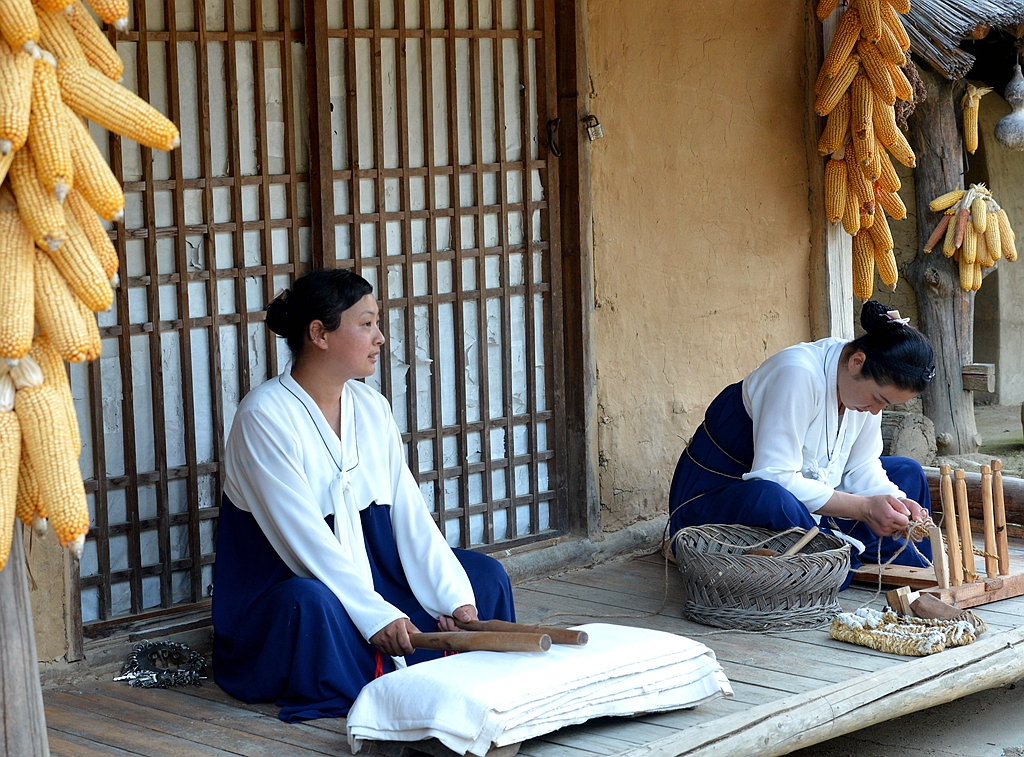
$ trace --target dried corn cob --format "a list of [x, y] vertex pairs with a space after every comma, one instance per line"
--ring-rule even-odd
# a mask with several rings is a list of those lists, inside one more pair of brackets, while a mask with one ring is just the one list
[[9, 556], [15, 521], [19, 463], [21, 454], [21, 433], [17, 415], [13, 412], [15, 392], [14, 383], [9, 374], [5, 374], [0, 377], [0, 571], [4, 568]]
[[26, 145], [16, 153], [9, 174], [21, 217], [36, 243], [41, 249], [52, 250], [58, 249], [65, 236], [63, 211], [60, 203], [52, 191], [45, 187], [38, 175], [30, 146]]
[[111, 131], [134, 140], [140, 144], [157, 149], [170, 150], [178, 146], [180, 139], [177, 127], [148, 103], [83, 62], [73, 59], [63, 59], [58, 63], [57, 74], [64, 100], [72, 110]]
[[854, 79], [850, 87], [850, 127], [853, 139], [853, 145], [857, 161], [862, 167], [872, 165], [875, 140], [872, 122], [872, 108], [874, 99], [871, 82], [865, 74], [858, 74]]
[[875, 263], [874, 250], [868, 231], [861, 231], [853, 237], [852, 250], [853, 272], [853, 295], [862, 300], [870, 300], [873, 293], [874, 267]]
[[901, 100], [908, 101], [912, 101], [913, 97], [913, 88], [902, 69], [888, 61], [882, 59], [890, 78], [892, 84], [895, 97]]
[[844, 143], [849, 132], [850, 116], [850, 92], [844, 93], [836, 107], [829, 113], [825, 128], [819, 140], [818, 146], [819, 154], [824, 155], [836, 152]]
[[32, 527], [37, 536], [41, 537], [46, 533], [48, 526], [45, 506], [40, 497], [38, 481], [39, 477], [34, 466], [26, 454], [23, 447], [18, 473], [16, 504], [16, 514], [25, 526]]
[[929, 203], [929, 208], [934, 212], [938, 212], [943, 211], [956, 205], [964, 196], [966, 190], [960, 189], [956, 189], [945, 193], [934, 199]]
[[978, 144], [978, 116], [981, 97], [992, 91], [993, 87], [976, 87], [968, 82], [966, 92], [962, 100], [964, 137], [966, 150], [972, 154], [976, 151]]
[[0, 5], [0, 31], [9, 46], [15, 50], [21, 49], [30, 54], [35, 55], [37, 49], [36, 44], [39, 40], [39, 29], [36, 15], [30, 0], [1, 0]]
[[916, 157], [906, 138], [901, 133], [895, 143], [887, 146], [888, 151], [900, 162], [907, 167], [912, 168], [916, 166]]
[[895, 11], [900, 14], [908, 14], [912, 6], [910, 0], [885, 0], [892, 8]]
[[872, 147], [874, 148], [871, 154], [871, 161], [870, 165], [863, 168], [863, 172], [870, 182], [874, 183], [880, 178], [881, 168], [881, 156], [884, 151], [872, 134]]
[[845, 155], [845, 159], [847, 166], [848, 179], [852, 190], [861, 204], [873, 202], [874, 196], [871, 185], [863, 174], [860, 164], [853, 150], [848, 145]]
[[826, 163], [825, 172], [825, 198], [826, 216], [831, 223], [835, 223], [841, 220], [846, 206], [847, 181], [846, 164], [844, 160], [831, 159]]
[[869, 230], [874, 247], [879, 250], [890, 250], [894, 249], [894, 243], [890, 228], [884, 210], [878, 209], [875, 213], [874, 221]]
[[988, 248], [985, 234], [978, 234], [976, 238], [976, 260], [981, 266], [984, 269], [990, 268], [994, 266], [996, 261], [992, 256]]
[[49, 253], [50, 257], [73, 291], [91, 311], [96, 312], [107, 310], [113, 302], [112, 289], [98, 257], [94, 252], [85, 234], [74, 219], [73, 214], [65, 214], [66, 234], [65, 242], [55, 251]]
[[896, 123], [894, 107], [883, 102], [877, 98], [873, 98], [872, 121], [876, 135], [881, 143], [886, 146], [897, 143], [900, 139], [901, 133]]
[[0, 40], [0, 152], [6, 154], [20, 149], [26, 142], [29, 129], [34, 62], [33, 57], [15, 48], [13, 51], [6, 41]]
[[877, 43], [881, 35], [881, 18], [880, 13], [879, 0], [858, 0], [857, 5], [861, 13], [863, 28], [863, 35], [865, 39], [871, 43]]
[[997, 214], [993, 211], [989, 211], [987, 215], [986, 230], [985, 234], [986, 238], [986, 245], [993, 260], [998, 261], [1002, 256], [1002, 249], [999, 220]]
[[889, 25], [883, 23], [881, 27], [881, 35], [877, 47], [883, 58], [897, 66], [902, 66], [906, 65], [907, 59], [901, 46], [895, 35]]
[[820, 116], [827, 116], [838, 103], [842, 96], [846, 92], [860, 68], [860, 56], [851, 53], [835, 76], [828, 80], [827, 84], [816, 100], [815, 105], [815, 112]]
[[984, 197], [979, 194], [975, 196], [971, 204], [971, 217], [972, 223], [976, 231], [980, 234], [984, 234], [987, 227], [987, 203]]
[[123, 62], [105, 35], [96, 24], [91, 15], [80, 0], [75, 0], [69, 6], [66, 16], [69, 24], [83, 51], [85, 58], [91, 65], [113, 81], [120, 81], [123, 74]]
[[40, 46], [57, 58], [73, 57], [74, 58], [85, 59], [85, 54], [69, 23], [67, 15], [62, 11], [52, 12], [37, 8], [37, 14], [40, 31]]
[[42, 374], [44, 384], [54, 387], [60, 395], [63, 410], [66, 417], [65, 422], [71, 436], [75, 443], [75, 457], [79, 456], [81, 449], [81, 441], [78, 421], [67, 373], [63, 359], [53, 346], [45, 333], [40, 333], [33, 342], [32, 347], [28, 354], [38, 365]]
[[1015, 247], [1015, 235], [1010, 225], [1008, 217], [1004, 209], [1000, 208], [997, 213], [1001, 245], [1002, 256], [1009, 262], [1014, 262], [1017, 258], [1017, 253]]
[[898, 281], [898, 269], [893, 249], [882, 249], [874, 248], [875, 261], [878, 269], [879, 277], [882, 282], [894, 292]]
[[819, 0], [816, 7], [816, 14], [820, 21], [825, 21], [830, 16], [837, 6], [839, 0]]
[[7, 186], [0, 188], [0, 358], [19, 359], [25, 355], [31, 345], [34, 326], [34, 305], [33, 272], [35, 246], [30, 235], [19, 217], [16, 204]]
[[65, 120], [68, 130], [69, 142], [76, 179], [76, 188], [89, 205], [105, 220], [110, 221], [120, 220], [123, 216], [124, 200], [122, 189], [83, 122], [70, 108], [65, 107]]
[[956, 247], [958, 248], [962, 246], [967, 226], [969, 223], [970, 210], [964, 206], [958, 209], [956, 216], [956, 225], [954, 241]]
[[54, 13], [64, 11], [69, 4], [71, 0], [33, 0], [33, 4], [36, 6], [37, 12], [41, 11], [50, 13]]
[[953, 257], [958, 248], [955, 242], [957, 222], [955, 210], [948, 224], [942, 250], [945, 257]]
[[56, 62], [50, 53], [44, 50], [40, 59], [35, 62], [32, 90], [32, 107], [28, 141], [38, 178], [46, 188], [55, 194], [57, 201], [62, 203], [73, 181], [71, 156], [55, 69]]
[[890, 30], [900, 46], [901, 50], [906, 51], [910, 49], [911, 45], [908, 35], [899, 16], [889, 3], [883, 1], [880, 5], [880, 14], [882, 22]]
[[117, 276], [119, 263], [117, 252], [113, 245], [107, 232], [100, 222], [96, 213], [77, 190], [73, 189], [67, 197], [64, 208], [66, 216], [70, 213], [85, 234], [94, 253], [98, 258], [108, 280], [114, 280]]
[[970, 291], [973, 289], [974, 277], [974, 271], [975, 265], [964, 261], [961, 256], [958, 262], [958, 267], [960, 286], [963, 291]]
[[876, 94], [885, 104], [893, 104], [896, 99], [896, 91], [889, 71], [888, 64], [878, 51], [876, 47], [867, 40], [862, 40], [857, 43], [856, 48], [866, 73], [870, 80]]
[[89, 5], [101, 20], [105, 23], [113, 24], [117, 29], [123, 31], [127, 29], [128, 4], [128, 0], [89, 0]]
[[946, 234], [952, 214], [948, 213], [943, 215], [925, 244], [923, 249], [925, 253], [930, 253], [938, 243]]
[[855, 192], [848, 187], [846, 194], [846, 202], [842, 219], [843, 229], [852, 236], [857, 234], [860, 229], [860, 205]]
[[880, 187], [891, 192], [898, 192], [901, 188], [901, 182], [897, 173], [888, 155], [880, 143], [876, 148], [879, 155], [880, 169], [878, 182]]
[[874, 223], [875, 217], [875, 211], [874, 202], [863, 204], [860, 207], [860, 226], [861, 230], [870, 230]]
[[822, 65], [822, 71], [826, 79], [830, 79], [837, 75], [852, 51], [860, 36], [861, 24], [859, 12], [853, 8], [844, 13], [839, 22]]
[[905, 205], [898, 194], [885, 190], [879, 186], [876, 186], [876, 196], [879, 204], [888, 215], [897, 220], [901, 220], [906, 217], [907, 211]]
[[51, 342], [65, 360], [72, 362], [95, 359], [101, 352], [101, 343], [95, 317], [73, 292], [46, 253], [37, 250], [34, 271], [34, 286], [36, 306], [36, 317], [40, 327], [48, 336]]
[[24, 449], [37, 473], [40, 497], [46, 508], [49, 520], [62, 546], [68, 547], [78, 558], [88, 529], [89, 517], [84, 487], [70, 430], [64, 427], [65, 415], [57, 388], [44, 384], [40, 386], [23, 388], [16, 391], [15, 407], [22, 433]]
[[972, 224], [969, 223], [965, 225], [960, 253], [962, 262], [969, 264], [974, 264], [977, 259], [977, 242], [978, 236]]
[[972, 290], [977, 291], [980, 289], [983, 281], [983, 273], [982, 266], [976, 262], [973, 267], [973, 275]]

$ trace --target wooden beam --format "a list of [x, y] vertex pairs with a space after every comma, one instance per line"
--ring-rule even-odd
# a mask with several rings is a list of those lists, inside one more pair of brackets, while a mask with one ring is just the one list
[[[305, 3], [305, 25], [306, 81], [309, 116], [309, 189], [311, 229], [312, 261], [315, 267], [334, 266], [336, 260], [334, 210], [334, 190], [332, 145], [327, 8], [327, 0], [310, 0]], [[290, 51], [284, 50], [281, 57], [289, 55]]]
[[995, 365], [991, 363], [975, 363], [964, 365], [961, 371], [964, 391], [969, 391], [994, 392], [996, 384], [995, 371]]

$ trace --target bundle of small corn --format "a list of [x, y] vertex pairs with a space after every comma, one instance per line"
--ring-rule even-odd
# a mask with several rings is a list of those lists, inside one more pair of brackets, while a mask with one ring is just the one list
[[983, 184], [973, 184], [968, 190], [954, 189], [932, 200], [929, 205], [932, 211], [943, 215], [924, 246], [924, 253], [930, 253], [941, 241], [943, 254], [947, 257], [953, 257], [959, 264], [960, 284], [964, 291], [977, 291], [981, 287], [984, 269], [993, 267], [999, 259], [1004, 258], [1009, 262], [1016, 261], [1015, 235], [1006, 213]]
[[[901, 68], [907, 64], [906, 52], [911, 45], [899, 16], [909, 11], [909, 0], [852, 0], [840, 19], [817, 80], [815, 109], [819, 116], [828, 116], [818, 147], [820, 155], [831, 155], [825, 166], [825, 209], [830, 223], [840, 223], [853, 238], [853, 287], [855, 296], [867, 300], [872, 296], [875, 264], [883, 283], [894, 290], [898, 279], [893, 239], [885, 214], [899, 220], [906, 216], [906, 209], [898, 194], [901, 182], [886, 151], [907, 167], [914, 167], [917, 160], [905, 136], [896, 125], [895, 100], [912, 101], [914, 89]], [[816, 15], [824, 21], [836, 10], [837, 0], [820, 0]]]
[[968, 83], [965, 94], [961, 102], [963, 122], [965, 147], [969, 153], [973, 154], [978, 146], [978, 118], [981, 98], [993, 90], [993, 87], [978, 87]]
[[[80, 439], [64, 362], [88, 361], [100, 356], [101, 342], [95, 314], [110, 307], [117, 282], [118, 256], [100, 219], [113, 222], [123, 217], [123, 191], [92, 138], [83, 118], [148, 147], [169, 151], [179, 144], [178, 128], [150, 105], [118, 83], [124, 66], [83, 0], [0, 0], [0, 359], [0, 526], [0, 569], [6, 562], [14, 516], [43, 532], [49, 521], [62, 544], [80, 556], [88, 526], [88, 512], [78, 464]], [[89, 0], [89, 6], [102, 21], [126, 28], [128, 0]]]

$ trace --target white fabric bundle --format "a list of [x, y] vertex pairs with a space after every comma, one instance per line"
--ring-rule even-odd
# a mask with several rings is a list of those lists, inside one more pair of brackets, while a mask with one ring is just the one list
[[660, 631], [605, 624], [591, 624], [577, 627], [590, 635], [585, 647], [554, 646], [546, 653], [468, 652], [401, 669], [373, 681], [361, 691], [347, 718], [348, 745], [356, 753], [364, 740], [417, 741], [433, 737], [458, 754], [485, 755], [491, 747], [512, 744], [597, 717], [686, 708], [720, 696], [732, 696], [732, 689], [712, 650], [693, 640]]

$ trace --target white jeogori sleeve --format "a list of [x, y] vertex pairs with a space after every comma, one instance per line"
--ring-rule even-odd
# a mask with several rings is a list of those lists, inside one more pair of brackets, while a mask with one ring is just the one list
[[363, 637], [367, 639], [393, 621], [406, 616], [377, 593], [341, 548], [337, 538], [327, 524], [313, 495], [302, 467], [302, 443], [294, 431], [274, 422], [267, 414], [256, 408], [239, 410], [235, 418], [226, 451], [226, 465], [232, 477], [232, 488], [238, 493], [285, 564], [297, 575], [316, 578], [325, 584], [338, 598]]
[[842, 481], [839, 487], [842, 491], [863, 496], [871, 496], [879, 494], [893, 494], [899, 498], [907, 495], [888, 479], [880, 460], [883, 449], [883, 442], [881, 434], [881, 413], [875, 415], [867, 414], [856, 438], [851, 446]]
[[835, 490], [817, 480], [804, 477], [802, 473], [805, 438], [817, 414], [826, 402], [825, 391], [813, 372], [800, 365], [783, 364], [769, 376], [761, 377], [748, 388], [752, 416], [754, 457], [751, 471], [743, 476], [744, 480], [758, 479], [775, 481], [789, 491], [813, 513], [826, 503]]

